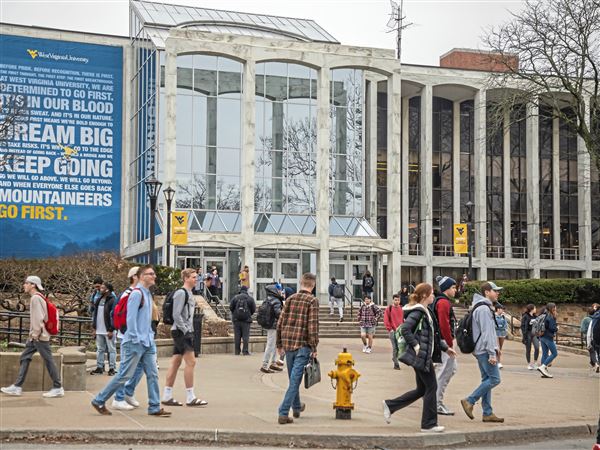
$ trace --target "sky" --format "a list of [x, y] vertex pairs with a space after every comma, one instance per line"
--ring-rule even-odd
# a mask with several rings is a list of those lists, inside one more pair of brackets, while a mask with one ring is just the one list
[[[405, 21], [413, 24], [404, 31], [402, 38], [402, 61], [409, 64], [438, 65], [440, 56], [453, 48], [468, 48], [483, 49], [480, 38], [488, 27], [499, 25], [511, 19], [510, 11], [517, 13], [524, 4], [523, 0], [502, 1], [492, 0], [404, 0]], [[344, 45], [396, 49], [396, 34], [388, 32], [387, 25], [391, 10], [389, 0], [165, 0], [161, 2], [251, 13], [258, 13], [310, 19], [314, 20]], [[128, 0], [0, 0], [0, 22], [118, 35], [128, 35]]]

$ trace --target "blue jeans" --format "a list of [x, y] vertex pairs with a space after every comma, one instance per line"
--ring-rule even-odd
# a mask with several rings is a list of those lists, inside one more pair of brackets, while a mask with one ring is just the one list
[[481, 398], [482, 401], [483, 415], [488, 416], [493, 413], [491, 402], [491, 390], [496, 386], [500, 384], [500, 373], [497, 364], [493, 365], [489, 363], [489, 356], [486, 352], [482, 354], [475, 355], [480, 369], [482, 382], [467, 399], [469, 403], [474, 404]]
[[540, 339], [542, 351], [541, 363], [546, 366], [552, 362], [557, 356], [557, 350], [556, 345], [553, 338], [547, 337], [541, 337]]
[[[115, 401], [123, 401], [125, 398], [125, 396], [132, 397], [134, 396], [135, 389], [139, 383], [143, 375], [144, 369], [142, 362], [140, 361], [137, 366], [135, 370], [134, 375], [120, 388], [116, 391], [115, 396]], [[120, 347], [121, 362], [120, 367], [121, 371], [123, 367], [123, 362], [125, 359], [124, 352], [122, 343]]]
[[124, 386], [134, 375], [138, 364], [142, 364], [142, 366], [147, 378], [148, 398], [148, 414], [157, 413], [160, 409], [160, 398], [158, 376], [158, 371], [156, 365], [156, 346], [145, 347], [141, 344], [135, 344], [131, 342], [122, 343], [124, 359], [121, 363], [120, 370], [116, 375], [108, 384], [92, 401], [93, 404], [100, 406], [104, 405], [109, 398], [118, 390]]
[[108, 335], [100, 334], [96, 335], [97, 357], [97, 367], [103, 369], [104, 367], [105, 354], [108, 353], [109, 367], [111, 369], [116, 369], [116, 351], [115, 338], [114, 334], [112, 339], [108, 337]]
[[279, 416], [288, 416], [291, 407], [294, 411], [300, 411], [301, 406], [299, 390], [303, 375], [304, 367], [308, 364], [310, 355], [312, 351], [310, 347], [303, 347], [293, 351], [287, 351], [285, 356], [287, 365], [289, 381], [289, 385], [279, 409]]

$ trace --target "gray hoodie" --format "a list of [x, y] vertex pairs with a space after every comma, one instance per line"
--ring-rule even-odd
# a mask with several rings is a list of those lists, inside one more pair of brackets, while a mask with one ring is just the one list
[[498, 348], [495, 319], [492, 310], [492, 302], [479, 294], [474, 294], [472, 308], [477, 304], [482, 302], [488, 305], [477, 308], [473, 313], [473, 338], [476, 344], [473, 354], [478, 355], [486, 353], [491, 357], [497, 358], [496, 352]]

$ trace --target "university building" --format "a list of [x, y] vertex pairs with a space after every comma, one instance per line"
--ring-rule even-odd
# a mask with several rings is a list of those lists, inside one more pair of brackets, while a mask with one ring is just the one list
[[[599, 177], [583, 144], [571, 126], [554, 117], [550, 108], [523, 103], [505, 115], [503, 125], [491, 119], [492, 105], [504, 94], [499, 89], [486, 89], [490, 72], [479, 69], [483, 54], [456, 48], [441, 58], [439, 67], [400, 64], [393, 50], [344, 46], [312, 20], [230, 12], [133, 0], [130, 4], [130, 40], [110, 42], [124, 47], [124, 65], [121, 254], [142, 262], [148, 257], [151, 216], [145, 182], [152, 176], [175, 191], [173, 210], [188, 212], [188, 244], [166, 248], [166, 204], [161, 191], [158, 198], [156, 256], [163, 265], [169, 250], [171, 264], [182, 268], [217, 266], [223, 278], [225, 299], [237, 291], [239, 266], [249, 265], [253, 290], [261, 300], [263, 286], [275, 279], [295, 287], [303, 271], [317, 272], [320, 301], [326, 301], [328, 280], [333, 275], [360, 296], [363, 273], [370, 271], [376, 279], [376, 300], [387, 299], [403, 285], [433, 280], [439, 273], [459, 278], [467, 271], [468, 257], [453, 250], [453, 224], [473, 222], [473, 264], [478, 279], [563, 278], [600, 277], [600, 189]], [[111, 38], [14, 26], [4, 28], [4, 33], [34, 33], [48, 38], [107, 42]]]

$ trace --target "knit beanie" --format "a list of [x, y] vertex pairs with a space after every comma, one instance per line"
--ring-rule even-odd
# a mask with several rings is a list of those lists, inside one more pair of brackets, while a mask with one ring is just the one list
[[457, 284], [455, 280], [452, 278], [447, 276], [441, 277], [443, 276], [438, 276], [437, 278], [436, 276], [436, 281], [439, 287], [441, 292], [443, 292], [452, 287], [452, 286]]

